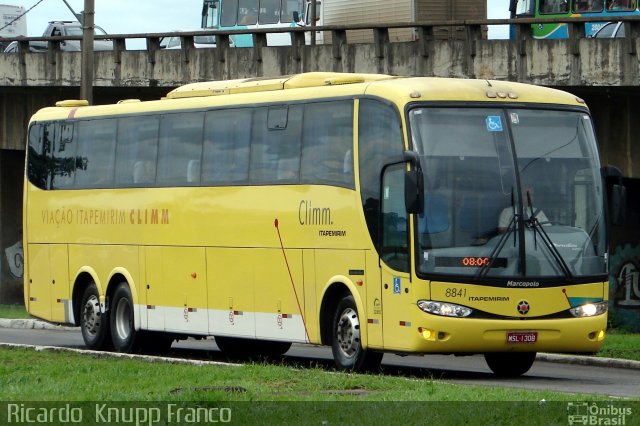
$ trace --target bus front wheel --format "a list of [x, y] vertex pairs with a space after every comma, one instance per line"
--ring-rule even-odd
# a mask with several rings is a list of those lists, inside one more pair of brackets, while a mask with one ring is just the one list
[[352, 295], [349, 295], [342, 298], [339, 302], [334, 313], [332, 324], [332, 352], [337, 368], [341, 370], [354, 371], [374, 371], [379, 368], [383, 355], [382, 353], [365, 350], [362, 346], [360, 320], [356, 305]]
[[536, 357], [536, 352], [509, 352], [507, 353], [501, 352], [489, 353], [484, 354], [486, 362], [489, 367], [497, 376], [506, 377], [516, 377], [525, 374], [530, 369], [534, 362]]
[[82, 336], [86, 346], [92, 350], [106, 350], [111, 348], [111, 342], [109, 334], [109, 317], [108, 312], [102, 312], [99, 299], [99, 293], [96, 284], [91, 282], [84, 291], [81, 299], [80, 310], [80, 325]]
[[134, 308], [130, 289], [126, 283], [120, 283], [114, 292], [111, 304], [110, 322], [111, 336], [115, 350], [119, 352], [129, 353], [136, 352], [139, 348], [142, 337], [141, 332], [135, 330], [134, 317]]

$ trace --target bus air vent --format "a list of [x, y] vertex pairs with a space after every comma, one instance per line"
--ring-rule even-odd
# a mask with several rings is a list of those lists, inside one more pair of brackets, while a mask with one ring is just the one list
[[325, 81], [325, 85], [339, 85], [350, 84], [361, 83], [365, 81], [363, 77], [355, 75], [356, 76], [343, 76], [332, 78], [327, 78]]
[[77, 107], [88, 106], [89, 104], [87, 100], [62, 100], [64, 101], [59, 101], [55, 103], [56, 108], [57, 107]]

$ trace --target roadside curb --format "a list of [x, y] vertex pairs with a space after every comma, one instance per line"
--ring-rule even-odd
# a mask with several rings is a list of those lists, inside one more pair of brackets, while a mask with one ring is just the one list
[[616, 368], [640, 370], [640, 361], [622, 359], [599, 357], [576, 355], [538, 353], [536, 357], [536, 361], [589, 366]]
[[[640, 361], [577, 355], [538, 353], [536, 357], [537, 361], [565, 364], [628, 369], [640, 370]], [[78, 331], [79, 327], [62, 326], [36, 319], [0, 319], [0, 328], [29, 329], [62, 330]], [[33, 346], [29, 345], [22, 345], [0, 344], [0, 347], [27, 347], [44, 348], [39, 350], [67, 350], [67, 348]], [[90, 354], [94, 356], [99, 356], [95, 354], [112, 354], [109, 352], [100, 352], [85, 350], [72, 349], [74, 352]], [[115, 357], [126, 357], [129, 355], [123, 354], [116, 354]], [[172, 357], [167, 359], [174, 360]], [[150, 357], [158, 359], [158, 357]]]
[[4, 319], [0, 318], [0, 328], [25, 329], [34, 329], [57, 330], [79, 330], [79, 327], [75, 327], [63, 326], [47, 322], [42, 320], [32, 319]]
[[157, 356], [100, 351], [52, 346], [43, 346], [20, 344], [4, 343], [0, 343], [0, 348], [9, 349], [29, 349], [38, 352], [55, 352], [74, 353], [82, 355], [88, 355], [97, 358], [130, 359], [135, 360], [140, 360], [153, 363], [165, 363], [178, 364], [197, 365], [201, 366], [208, 365], [215, 365], [233, 367], [239, 367], [243, 366], [242, 364], [214, 361], [198, 360]]

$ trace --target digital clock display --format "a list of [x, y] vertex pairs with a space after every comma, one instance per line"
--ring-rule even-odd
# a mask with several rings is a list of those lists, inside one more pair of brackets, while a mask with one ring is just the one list
[[507, 258], [498, 258], [492, 259], [488, 257], [482, 257], [466, 256], [464, 257], [436, 257], [435, 262], [435, 267], [466, 267], [477, 268], [490, 266], [493, 268], [506, 268], [507, 264]]

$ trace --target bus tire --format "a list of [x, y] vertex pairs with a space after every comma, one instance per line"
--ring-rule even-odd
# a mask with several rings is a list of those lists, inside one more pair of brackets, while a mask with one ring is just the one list
[[254, 353], [259, 356], [270, 357], [278, 357], [284, 355], [291, 347], [291, 342], [273, 341], [259, 340], [255, 340], [255, 346]]
[[91, 282], [85, 289], [82, 295], [80, 306], [80, 327], [83, 339], [87, 348], [93, 350], [107, 350], [111, 348], [111, 342], [109, 328], [109, 311], [101, 312], [98, 289], [95, 283]]
[[144, 339], [142, 333], [135, 330], [134, 317], [134, 308], [130, 288], [125, 282], [118, 284], [111, 301], [110, 323], [111, 333], [111, 337], [115, 351], [126, 353], [138, 352], [141, 343]]
[[142, 335], [141, 340], [141, 351], [147, 354], [158, 355], [163, 355], [169, 352], [175, 339], [173, 335], [161, 332], [145, 331], [137, 331], [137, 334]]
[[332, 324], [332, 351], [335, 363], [339, 370], [354, 371], [374, 371], [379, 369], [383, 354], [379, 352], [374, 352], [370, 350], [365, 350], [362, 346], [360, 332], [360, 320], [356, 305], [352, 295], [349, 294], [340, 300], [334, 312]]
[[252, 340], [248, 339], [224, 336], [214, 336], [215, 342], [221, 352], [228, 356], [235, 358], [247, 358], [251, 356], [253, 348]]
[[234, 358], [247, 359], [257, 357], [264, 357], [268, 358], [281, 356], [289, 350], [291, 346], [291, 342], [271, 341], [221, 336], [216, 336], [215, 339], [216, 344], [223, 353]]
[[485, 353], [484, 356], [487, 364], [494, 374], [501, 377], [516, 377], [525, 374], [530, 369], [534, 362], [536, 357], [536, 352], [499, 352], [495, 353]]

